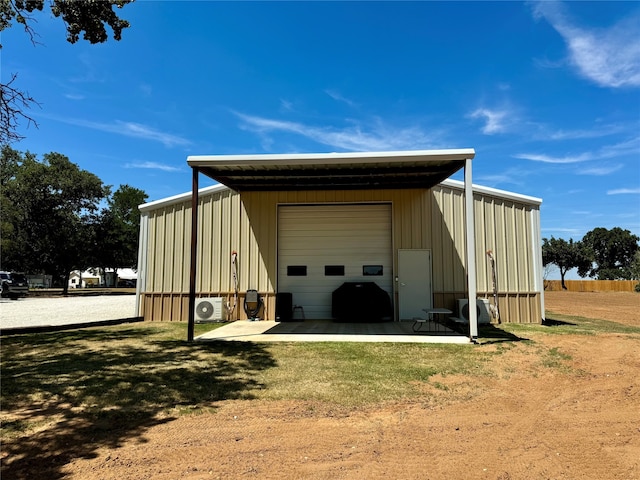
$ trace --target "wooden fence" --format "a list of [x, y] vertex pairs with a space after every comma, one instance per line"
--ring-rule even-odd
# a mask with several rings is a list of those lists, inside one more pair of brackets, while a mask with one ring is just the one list
[[[566, 280], [565, 283], [568, 291], [581, 292], [618, 292], [625, 291], [634, 292], [636, 286], [640, 282], [637, 280]], [[560, 280], [544, 280], [544, 287], [546, 291], [561, 291], [562, 289]]]

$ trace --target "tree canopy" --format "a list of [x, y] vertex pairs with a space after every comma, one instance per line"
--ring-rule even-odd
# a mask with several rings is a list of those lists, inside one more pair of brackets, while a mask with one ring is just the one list
[[48, 153], [40, 160], [29, 152], [24, 154], [4, 145], [0, 159], [0, 204], [2, 209], [1, 232], [1, 268], [7, 270], [51, 274], [57, 279], [64, 278], [63, 285], [66, 289], [68, 275], [73, 270], [83, 270], [89, 267], [136, 267], [139, 223], [138, 205], [144, 202], [148, 196], [142, 191], [127, 185], [120, 186], [114, 193], [96, 175], [80, 168], [61, 153]]
[[562, 239], [548, 239], [544, 238], [542, 247], [543, 265], [556, 265], [560, 271], [562, 287], [566, 289], [564, 281], [566, 273], [575, 267], [582, 278], [587, 276], [601, 280], [633, 279], [639, 277], [640, 247], [638, 243], [640, 237], [634, 235], [628, 230], [617, 227], [610, 229], [599, 227], [589, 231], [580, 241], [574, 242], [571, 238], [568, 242]]
[[565, 280], [565, 276], [568, 271], [577, 267], [579, 271], [590, 267], [591, 262], [583, 245], [579, 242], [574, 242], [571, 238], [568, 242], [563, 239], [557, 239], [552, 236], [551, 239], [543, 238], [542, 252], [543, 264], [545, 266], [552, 264], [556, 265], [559, 269], [561, 277], [561, 284], [563, 289], [566, 289]]
[[602, 280], [633, 279], [632, 266], [635, 254], [640, 248], [638, 244], [640, 237], [634, 235], [628, 230], [617, 227], [610, 229], [599, 227], [590, 231], [583, 237], [582, 242], [585, 246], [593, 263], [589, 268], [578, 273], [582, 276], [586, 275]]
[[[129, 22], [118, 17], [114, 8], [121, 8], [135, 0], [49, 0], [48, 4], [54, 16], [62, 19], [66, 27], [68, 43], [76, 43], [81, 37], [92, 44], [105, 42], [109, 38], [107, 27], [111, 28], [114, 40], [121, 40], [122, 31], [130, 26]], [[38, 123], [24, 111], [37, 104], [36, 100], [16, 85], [17, 73], [12, 73], [7, 82], [0, 83], [0, 144], [7, 144], [24, 138], [16, 131], [20, 121], [26, 121], [28, 125]], [[46, 0], [0, 0], [0, 32], [12, 26], [14, 22], [22, 25], [26, 33], [34, 44], [37, 35], [32, 25], [35, 21], [33, 17], [34, 12], [44, 10]]]
[[108, 199], [108, 208], [104, 209], [95, 221], [93, 239], [94, 245], [91, 256], [91, 262], [94, 267], [100, 267], [103, 271], [108, 268], [114, 271], [123, 267], [136, 268], [138, 255], [138, 237], [140, 218], [138, 206], [146, 201], [147, 197], [145, 191], [126, 185], [121, 185]]

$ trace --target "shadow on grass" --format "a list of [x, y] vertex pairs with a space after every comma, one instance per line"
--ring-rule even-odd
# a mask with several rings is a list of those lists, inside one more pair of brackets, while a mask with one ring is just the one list
[[529, 340], [526, 338], [520, 337], [512, 332], [507, 331], [492, 324], [484, 324], [478, 326], [478, 334], [479, 342], [484, 345], [508, 342], [519, 342]]
[[[483, 345], [510, 342], [525, 341], [529, 339], [520, 337], [513, 333], [493, 324], [478, 324], [478, 343]], [[469, 325], [451, 322], [447, 325], [458, 333], [469, 337]]]
[[544, 326], [554, 327], [573, 326], [577, 326], [577, 324], [575, 323], [570, 322], [562, 320], [551, 318], [548, 316], [546, 317], [543, 323]]
[[263, 387], [256, 377], [259, 371], [275, 367], [275, 361], [269, 352], [259, 345], [247, 342], [222, 342], [203, 344], [192, 344], [167, 337], [166, 330], [143, 327], [114, 328], [9, 337], [2, 338], [2, 399], [3, 425], [2, 478], [22, 479], [31, 478], [59, 479], [64, 477], [63, 467], [75, 458], [95, 458], [99, 448], [115, 448], [132, 439], [144, 442], [143, 434], [148, 428], [171, 420], [182, 410], [196, 411], [215, 407], [216, 402], [228, 399], [251, 399], [254, 391]]

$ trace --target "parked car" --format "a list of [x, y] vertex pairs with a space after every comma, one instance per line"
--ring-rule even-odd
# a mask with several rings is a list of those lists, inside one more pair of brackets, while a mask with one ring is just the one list
[[24, 274], [12, 272], [0, 272], [1, 288], [1, 296], [4, 298], [8, 297], [14, 300], [24, 296], [28, 295], [29, 288], [27, 279]]
[[136, 280], [128, 279], [119, 279], [118, 282], [117, 286], [120, 287], [136, 288]]

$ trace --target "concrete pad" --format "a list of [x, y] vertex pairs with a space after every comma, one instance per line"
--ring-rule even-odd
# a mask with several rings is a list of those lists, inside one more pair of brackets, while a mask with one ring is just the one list
[[412, 331], [412, 322], [352, 323], [340, 323], [329, 321], [309, 320], [302, 322], [249, 321], [242, 320], [236, 321], [196, 337], [196, 341], [241, 341], [264, 342], [295, 342], [299, 341], [312, 342], [394, 342], [417, 343], [444, 343], [471, 344], [469, 338], [440, 325], [441, 332], [434, 332], [416, 333]]

